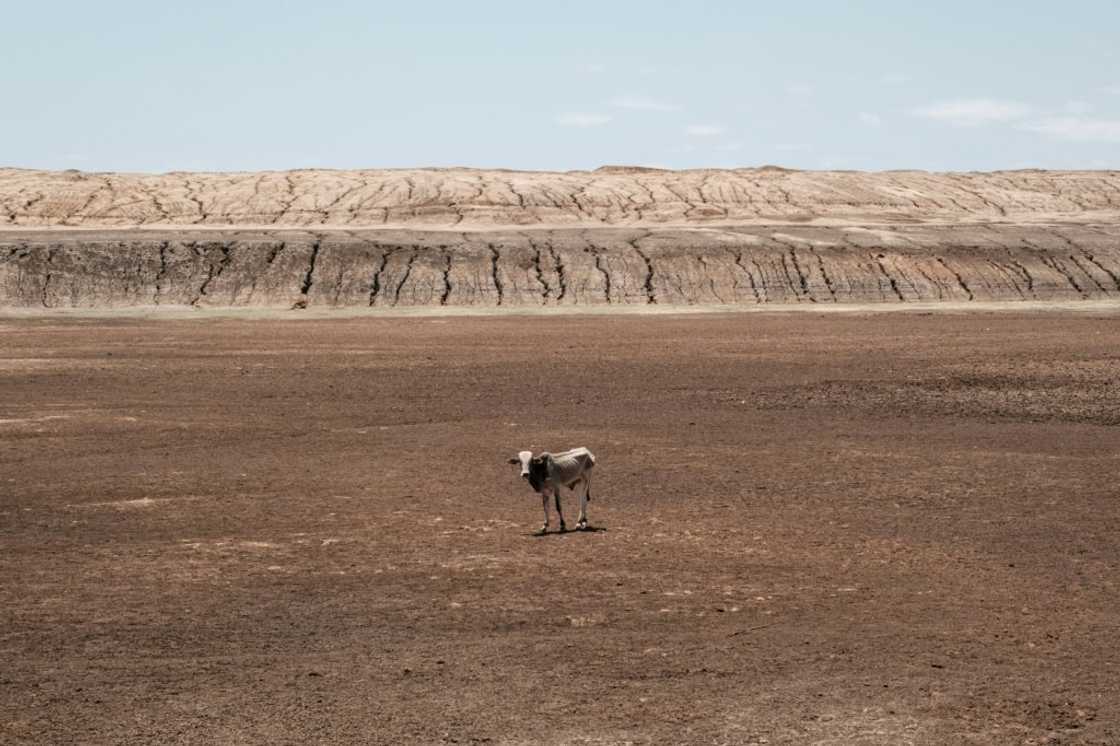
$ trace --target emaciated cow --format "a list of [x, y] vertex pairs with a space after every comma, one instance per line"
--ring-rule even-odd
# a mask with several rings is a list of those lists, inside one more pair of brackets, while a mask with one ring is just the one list
[[566, 530], [560, 499], [560, 492], [563, 487], [573, 491], [580, 487], [580, 513], [576, 528], [580, 530], [588, 529], [587, 504], [591, 499], [590, 490], [590, 474], [596, 462], [593, 454], [585, 447], [554, 454], [543, 452], [535, 456], [531, 451], [520, 451], [517, 457], [510, 459], [509, 463], [521, 466], [521, 476], [527, 480], [532, 488], [541, 495], [544, 518], [541, 534], [547, 533], [549, 525], [549, 495], [554, 498], [561, 533]]

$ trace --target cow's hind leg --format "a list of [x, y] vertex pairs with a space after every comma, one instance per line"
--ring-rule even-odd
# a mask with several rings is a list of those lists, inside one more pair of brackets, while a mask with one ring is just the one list
[[587, 505], [591, 498], [590, 493], [590, 481], [589, 476], [585, 476], [584, 480], [583, 489], [580, 496], [580, 511], [577, 526], [577, 530], [585, 530], [588, 528], [587, 509]]
[[555, 501], [555, 505], [559, 520], [560, 531], [562, 532], [566, 531], [566, 527], [561, 508], [560, 488], [557, 485], [553, 490]]

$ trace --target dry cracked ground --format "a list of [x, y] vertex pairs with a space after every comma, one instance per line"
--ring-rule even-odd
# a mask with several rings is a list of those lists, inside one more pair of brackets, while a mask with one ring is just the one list
[[[6, 744], [384, 743], [601, 744], [1115, 744], [1120, 742], [1120, 620], [1117, 468], [1120, 464], [1120, 326], [1114, 313], [1004, 314], [752, 314], [681, 316], [464, 317], [238, 320], [32, 318], [0, 322], [0, 740]], [[506, 461], [518, 449], [591, 445], [599, 459], [590, 518], [599, 531], [535, 537], [540, 504]], [[524, 343], [526, 337], [557, 342], [556, 355]]]
[[543, 173], [456, 169], [140, 175], [0, 170], [0, 307], [22, 309], [152, 307], [156, 306], [302, 308], [638, 306], [643, 305], [755, 306], [768, 304], [1120, 299], [1120, 173], [1013, 171], [978, 174], [803, 172], [775, 168], [679, 172], [607, 167], [593, 172]]

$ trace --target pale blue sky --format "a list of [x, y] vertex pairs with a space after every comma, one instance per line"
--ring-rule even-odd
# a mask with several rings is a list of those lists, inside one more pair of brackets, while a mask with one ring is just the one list
[[136, 171], [441, 166], [577, 169], [609, 164], [644, 164], [676, 168], [778, 164], [792, 167], [873, 169], [1120, 168], [1120, 1], [1103, 1], [766, 2], [619, 0], [407, 2], [286, 2], [282, 0], [42, 2], [0, 0], [0, 166]]

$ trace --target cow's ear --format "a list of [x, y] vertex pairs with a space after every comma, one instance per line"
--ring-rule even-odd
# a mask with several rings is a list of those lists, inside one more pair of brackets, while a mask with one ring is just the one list
[[519, 458], [515, 457], [508, 459], [508, 463], [512, 465], [518, 465], [521, 463]]

